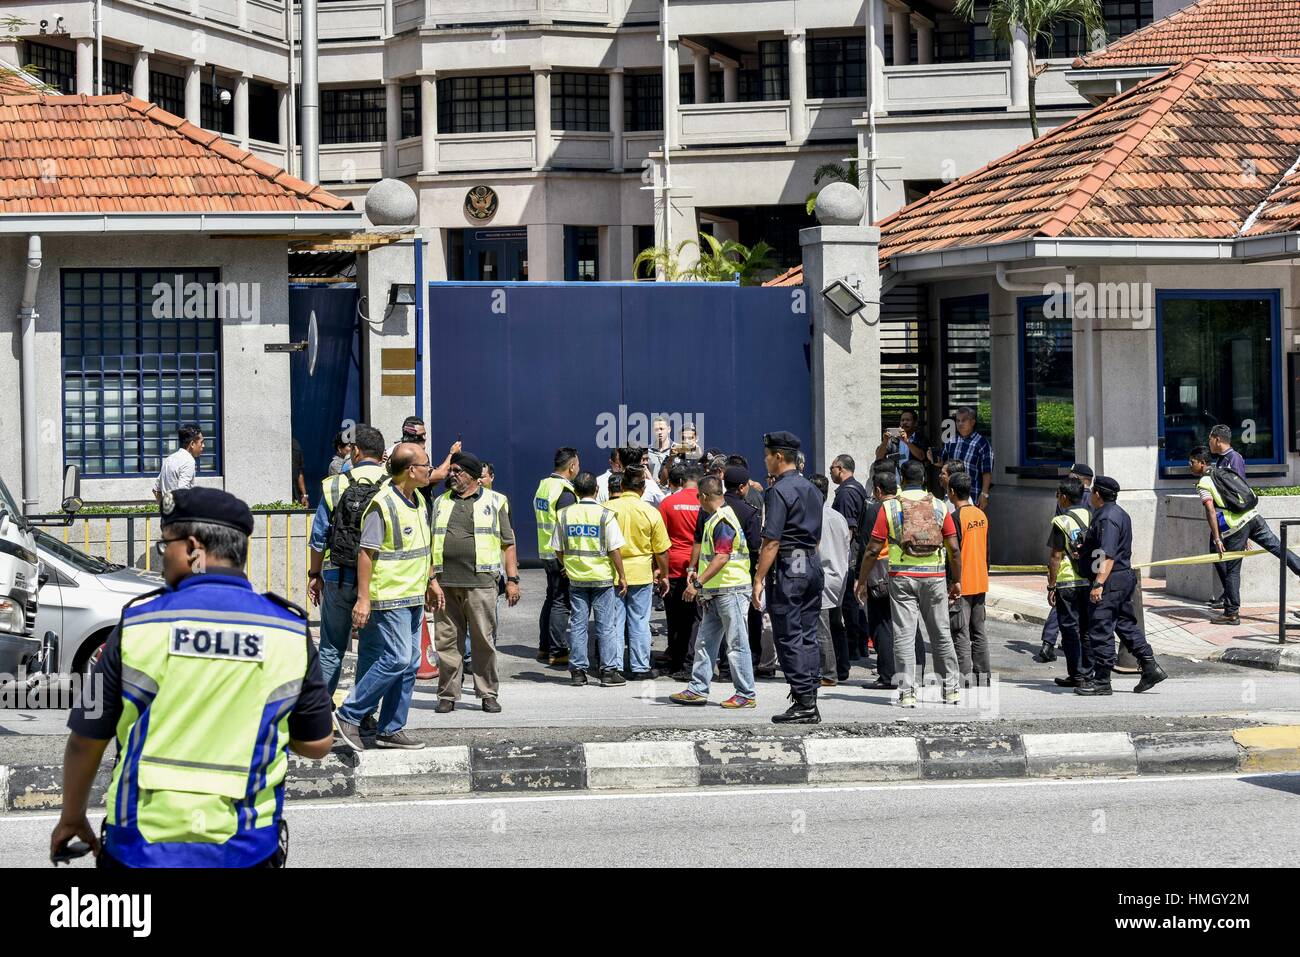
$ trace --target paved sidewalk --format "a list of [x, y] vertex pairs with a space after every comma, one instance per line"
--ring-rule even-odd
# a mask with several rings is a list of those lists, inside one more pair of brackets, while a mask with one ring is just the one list
[[[1230, 648], [1269, 649], [1278, 647], [1277, 605], [1251, 605], [1241, 607], [1241, 625], [1233, 626], [1211, 624], [1211, 619], [1217, 612], [1196, 601], [1167, 594], [1165, 580], [1143, 577], [1142, 586], [1146, 635], [1158, 654], [1205, 660], [1213, 658]], [[1041, 627], [1049, 612], [1042, 575], [996, 575], [991, 577], [988, 610], [1004, 621], [1016, 620]], [[1291, 631], [1288, 646], [1294, 647], [1300, 637], [1300, 631]]]

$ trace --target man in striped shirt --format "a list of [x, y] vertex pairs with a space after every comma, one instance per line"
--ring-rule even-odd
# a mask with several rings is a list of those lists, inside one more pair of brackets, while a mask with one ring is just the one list
[[958, 409], [954, 417], [958, 435], [945, 443], [937, 457], [931, 460], [937, 465], [953, 459], [965, 463], [972, 484], [972, 494], [980, 510], [986, 510], [992, 483], [993, 461], [993, 451], [987, 439], [976, 431], [976, 414], [972, 408], [964, 406]]

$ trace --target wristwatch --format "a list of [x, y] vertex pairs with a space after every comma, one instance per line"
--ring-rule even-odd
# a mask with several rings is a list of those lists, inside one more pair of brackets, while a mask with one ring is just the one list
[[517, 585], [520, 583], [520, 576], [507, 576], [506, 581]]

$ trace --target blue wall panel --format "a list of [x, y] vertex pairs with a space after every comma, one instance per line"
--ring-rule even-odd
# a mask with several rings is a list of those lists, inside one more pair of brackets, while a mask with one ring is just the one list
[[807, 315], [792, 314], [789, 290], [694, 284], [431, 283], [429, 289], [430, 391], [433, 414], [429, 426], [435, 458], [460, 433], [466, 448], [497, 467], [497, 489], [510, 498], [523, 560], [536, 558], [536, 539], [530, 499], [539, 480], [550, 472], [555, 448], [565, 444], [578, 448], [584, 468], [598, 474], [608, 467], [609, 448], [598, 445], [602, 422], [661, 412], [702, 419], [701, 442], [746, 455], [756, 478], [763, 480], [762, 433], [787, 428], [808, 439], [811, 419]]

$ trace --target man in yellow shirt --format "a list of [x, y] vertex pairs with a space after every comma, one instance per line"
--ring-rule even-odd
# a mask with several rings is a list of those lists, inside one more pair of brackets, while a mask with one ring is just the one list
[[615, 514], [625, 542], [620, 550], [627, 579], [627, 589], [621, 600], [623, 628], [627, 644], [627, 679], [632, 680], [649, 680], [658, 676], [650, 667], [651, 637], [649, 622], [653, 593], [656, 589], [662, 596], [667, 590], [669, 566], [667, 556], [671, 544], [664, 521], [657, 508], [642, 500], [646, 485], [646, 472], [643, 466], [635, 465], [626, 467], [622, 475], [622, 492], [606, 504]]

